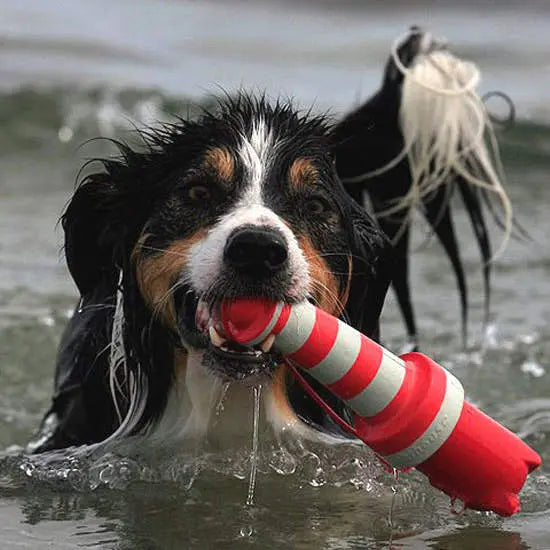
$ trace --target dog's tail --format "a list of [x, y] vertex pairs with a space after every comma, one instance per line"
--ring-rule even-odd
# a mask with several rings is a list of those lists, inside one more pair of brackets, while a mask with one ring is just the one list
[[[396, 254], [395, 274], [393, 284], [412, 346], [416, 345], [417, 333], [408, 280], [410, 227], [414, 210], [419, 208], [448, 255], [456, 277], [461, 303], [463, 340], [466, 345], [468, 306], [467, 287], [451, 210], [451, 196], [458, 190], [470, 219], [482, 259], [485, 296], [485, 323], [489, 318], [491, 260], [502, 251], [514, 227], [511, 204], [503, 186], [504, 176], [492, 123], [482, 98], [476, 92], [481, 74], [475, 65], [456, 56], [428, 33], [413, 27], [405, 39], [396, 40], [388, 61], [381, 89], [361, 107], [344, 118], [335, 128], [333, 136], [337, 170], [345, 186], [355, 199], [362, 202], [366, 191], [381, 227], [393, 242]], [[503, 229], [503, 239], [497, 251], [493, 254], [486, 218], [488, 210]]]

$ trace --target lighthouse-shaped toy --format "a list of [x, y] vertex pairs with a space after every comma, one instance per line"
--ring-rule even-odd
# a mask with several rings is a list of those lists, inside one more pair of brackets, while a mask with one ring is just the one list
[[459, 498], [467, 508], [493, 511], [505, 517], [520, 511], [518, 494], [525, 482], [527, 475], [541, 464], [540, 456], [515, 435], [465, 400], [463, 387], [453, 375], [429, 358], [419, 353], [409, 353], [399, 357], [333, 316], [307, 302], [292, 305], [245, 298], [222, 303], [221, 318], [226, 337], [241, 344], [254, 345], [263, 341], [271, 334], [275, 335], [273, 347], [288, 360], [302, 368], [347, 404], [354, 412], [354, 433], [390, 465], [397, 469], [416, 468], [427, 476], [431, 484], [453, 498]]

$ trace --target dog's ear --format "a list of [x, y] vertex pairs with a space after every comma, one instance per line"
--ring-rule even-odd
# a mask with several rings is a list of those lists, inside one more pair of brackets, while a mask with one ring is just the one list
[[351, 206], [350, 219], [352, 267], [349, 295], [345, 311], [353, 326], [366, 335], [375, 339], [379, 338], [379, 320], [392, 277], [394, 260], [393, 247], [376, 223], [362, 207], [353, 202]]
[[120, 268], [125, 267], [141, 231], [157, 199], [173, 182], [172, 177], [173, 173], [182, 173], [185, 168], [204, 146], [200, 139], [205, 139], [200, 133], [201, 125], [189, 123], [183, 120], [175, 125], [139, 133], [144, 143], [141, 150], [135, 150], [124, 143], [113, 139], [108, 139], [118, 150], [119, 155], [106, 159], [96, 159], [102, 166], [102, 170], [83, 179], [69, 203], [61, 219], [65, 235], [65, 251], [69, 269], [82, 295], [89, 294], [101, 281], [116, 282]]
[[122, 206], [123, 198], [121, 190], [107, 172], [88, 176], [78, 187], [62, 216], [62, 224], [65, 235], [65, 252], [69, 270], [82, 296], [88, 295], [101, 281], [112, 281], [116, 278], [121, 259], [121, 251], [125, 237], [124, 225], [119, 221], [124, 214]]

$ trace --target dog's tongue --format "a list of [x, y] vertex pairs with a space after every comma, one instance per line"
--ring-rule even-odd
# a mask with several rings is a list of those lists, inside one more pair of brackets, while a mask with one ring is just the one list
[[242, 298], [222, 301], [220, 312], [221, 321], [225, 334], [227, 338], [241, 344], [247, 343], [252, 341], [262, 334], [272, 317], [277, 306], [277, 302], [256, 298]]

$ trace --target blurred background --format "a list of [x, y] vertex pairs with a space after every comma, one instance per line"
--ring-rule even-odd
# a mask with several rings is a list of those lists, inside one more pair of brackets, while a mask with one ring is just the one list
[[[517, 124], [498, 133], [516, 215], [533, 240], [512, 242], [494, 265], [493, 321], [485, 335], [481, 332], [482, 300], [479, 258], [464, 216], [457, 216], [471, 287], [473, 319], [470, 328], [471, 350], [460, 349], [458, 301], [449, 267], [435, 244], [420, 247], [414, 258], [412, 277], [423, 350], [439, 359], [462, 380], [471, 399], [517, 432], [549, 460], [550, 456], [550, 250], [548, 246], [550, 191], [550, 3], [545, 1], [425, 2], [314, 1], [52, 0], [0, 0], [0, 447], [14, 451], [30, 437], [48, 404], [57, 342], [77, 296], [64, 264], [58, 219], [72, 191], [80, 166], [89, 158], [112, 151], [105, 143], [86, 141], [99, 135], [137, 142], [134, 129], [170, 119], [173, 114], [194, 116], [199, 105], [211, 105], [213, 95], [242, 88], [293, 98], [297, 105], [338, 115], [358, 105], [376, 90], [393, 41], [415, 23], [447, 38], [453, 52], [475, 62], [482, 71], [481, 93], [501, 89], [513, 99], [517, 112]], [[12, 456], [0, 459], [0, 548], [75, 548], [88, 545], [103, 548], [205, 548], [212, 544], [236, 548], [387, 548], [390, 525], [387, 519], [391, 480], [375, 482], [370, 469], [352, 489], [340, 488], [357, 475], [348, 468], [332, 485], [304, 475], [291, 486], [268, 467], [259, 480], [259, 503], [253, 513], [243, 516], [245, 484], [238, 475], [206, 477], [192, 495], [173, 487], [112, 490], [108, 476], [90, 483], [82, 464], [78, 483], [66, 484], [58, 466], [29, 464]], [[522, 515], [504, 522], [479, 514], [452, 515], [445, 500], [422, 481], [402, 482], [393, 523], [396, 548], [490, 548], [499, 549], [550, 548], [550, 478], [546, 466], [527, 484]], [[403, 340], [403, 328], [390, 295], [384, 326], [387, 342], [397, 347]], [[368, 492], [376, 485], [383, 497], [368, 501], [369, 513], [362, 517]], [[506, 114], [506, 106], [495, 99], [489, 106], [493, 112]], [[424, 243], [425, 235], [419, 230], [416, 244]], [[216, 507], [222, 494], [225, 507]], [[288, 490], [297, 498], [289, 503]]]

